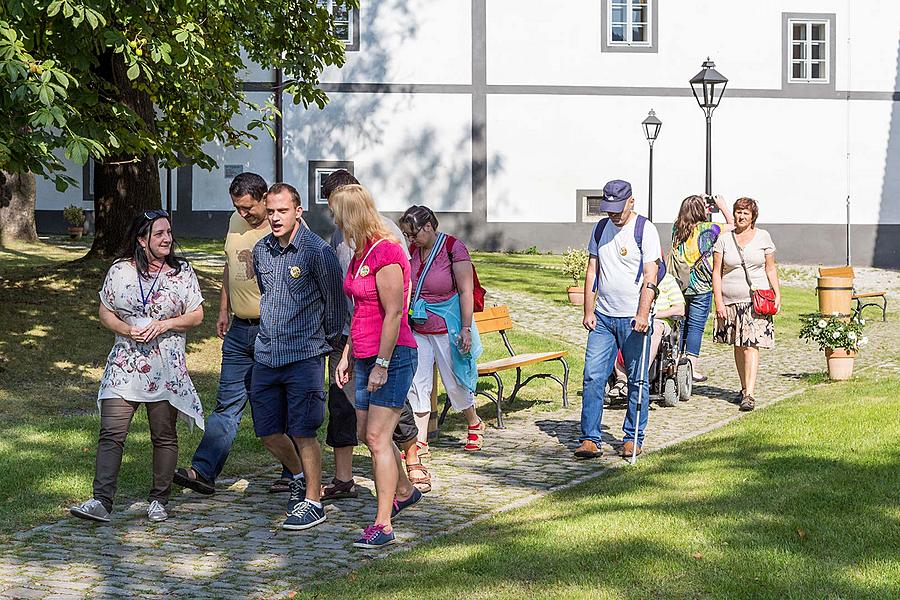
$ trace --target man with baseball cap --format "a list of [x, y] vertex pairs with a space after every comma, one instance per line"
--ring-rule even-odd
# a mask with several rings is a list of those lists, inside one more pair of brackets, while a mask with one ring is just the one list
[[[584, 326], [588, 331], [585, 361], [580, 445], [574, 453], [577, 458], [592, 458], [600, 455], [601, 425], [605, 384], [611, 373], [617, 354], [621, 349], [628, 377], [628, 405], [623, 426], [624, 439], [623, 456], [631, 456], [636, 442], [639, 455], [647, 420], [649, 397], [648, 373], [650, 358], [641, 354], [649, 353], [649, 344], [644, 344], [644, 338], [651, 333], [650, 310], [655, 297], [658, 271], [661, 264], [661, 247], [657, 230], [646, 218], [634, 212], [634, 201], [630, 184], [621, 180], [612, 180], [604, 188], [600, 209], [609, 215], [595, 225], [588, 247], [589, 260], [585, 281]], [[643, 400], [638, 407], [638, 397]]]

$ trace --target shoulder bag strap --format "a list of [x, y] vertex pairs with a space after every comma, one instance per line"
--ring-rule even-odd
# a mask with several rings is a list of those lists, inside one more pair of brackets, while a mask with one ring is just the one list
[[738, 252], [748, 285], [751, 292], [752, 293], [754, 289], [750, 278], [748, 270], [745, 263], [743, 252], [736, 238], [734, 231], [732, 230], [731, 234], [736, 248]]
[[419, 275], [415, 291], [410, 304], [413, 306], [418, 299], [426, 276], [436, 256], [443, 246], [446, 235], [443, 232], [439, 233], [435, 242]]
[[358, 278], [360, 274], [361, 270], [372, 251], [374, 250], [377, 245], [384, 241], [384, 237], [374, 242], [367, 252], [358, 265], [354, 278]]

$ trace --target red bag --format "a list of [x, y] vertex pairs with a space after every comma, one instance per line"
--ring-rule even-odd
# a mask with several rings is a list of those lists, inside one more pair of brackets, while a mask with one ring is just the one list
[[751, 296], [753, 313], [760, 316], [772, 316], [777, 314], [778, 310], [775, 301], [775, 292], [771, 289], [754, 289], [747, 269], [742, 250], [737, 241], [734, 231], [731, 231], [734, 244], [738, 251], [742, 266]]
[[[481, 286], [474, 263], [472, 263], [473, 283], [473, 313], [483, 312], [485, 305], [485, 298], [486, 290]], [[450, 249], [455, 243], [457, 240], [452, 236], [448, 234], [446, 239], [448, 240], [445, 244], [451, 263], [453, 262], [452, 253]], [[452, 266], [451, 267], [451, 274], [452, 272]]]
[[775, 302], [775, 294], [773, 289], [765, 289], [763, 290], [752, 290], [751, 294], [752, 300], [752, 309], [755, 314], [763, 316], [769, 316], [776, 315], [778, 311]]

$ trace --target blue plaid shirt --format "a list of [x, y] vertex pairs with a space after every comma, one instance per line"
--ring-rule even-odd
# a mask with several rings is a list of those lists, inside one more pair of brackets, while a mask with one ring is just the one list
[[294, 362], [325, 354], [332, 350], [331, 342], [340, 339], [347, 311], [343, 289], [342, 271], [334, 251], [319, 237], [302, 225], [288, 245], [283, 248], [272, 233], [257, 242], [253, 251], [253, 262], [261, 295], [259, 332], [255, 344], [255, 360], [267, 366], [275, 368]]

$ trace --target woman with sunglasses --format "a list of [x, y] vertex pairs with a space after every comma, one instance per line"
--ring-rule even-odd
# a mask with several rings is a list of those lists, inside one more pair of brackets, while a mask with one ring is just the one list
[[710, 312], [712, 296], [712, 262], [713, 247], [721, 233], [733, 230], [733, 217], [723, 197], [718, 194], [711, 200], [722, 213], [726, 221], [725, 225], [709, 222], [709, 215], [713, 207], [703, 196], [691, 195], [684, 199], [672, 230], [672, 247], [669, 265], [672, 273], [678, 282], [685, 299], [685, 316], [682, 346], [691, 364], [694, 382], [704, 382], [708, 378], [701, 373], [698, 362], [705, 325]]
[[[438, 219], [428, 207], [413, 205], [400, 217], [399, 224], [411, 247], [412, 287], [414, 294], [411, 304], [414, 312], [411, 316], [413, 331], [419, 351], [417, 369], [408, 395], [419, 429], [420, 446], [427, 448], [427, 427], [431, 409], [431, 395], [434, 384], [433, 369], [435, 362], [453, 409], [461, 412], [467, 423], [467, 438], [465, 449], [473, 451], [482, 449], [485, 425], [476, 413], [474, 392], [478, 369], [475, 363], [480, 348], [476, 329], [473, 333], [474, 281], [471, 259], [466, 246], [458, 240], [438, 231]], [[416, 483], [415, 474], [411, 471], [410, 478]]]
[[204, 425], [201, 402], [186, 369], [185, 332], [201, 323], [203, 318], [202, 297], [196, 275], [186, 260], [174, 254], [175, 243], [168, 214], [160, 209], [140, 214], [132, 223], [124, 249], [107, 273], [100, 295], [99, 321], [115, 334], [115, 341], [107, 360], [98, 395], [101, 420], [92, 498], [69, 510], [75, 517], [108, 523], [112, 511], [125, 440], [134, 415], [142, 405], [146, 406], [153, 450], [153, 484], [149, 494], [148, 519], [154, 523], [168, 518], [166, 509], [178, 456], [176, 419], [179, 415], [202, 429]]

